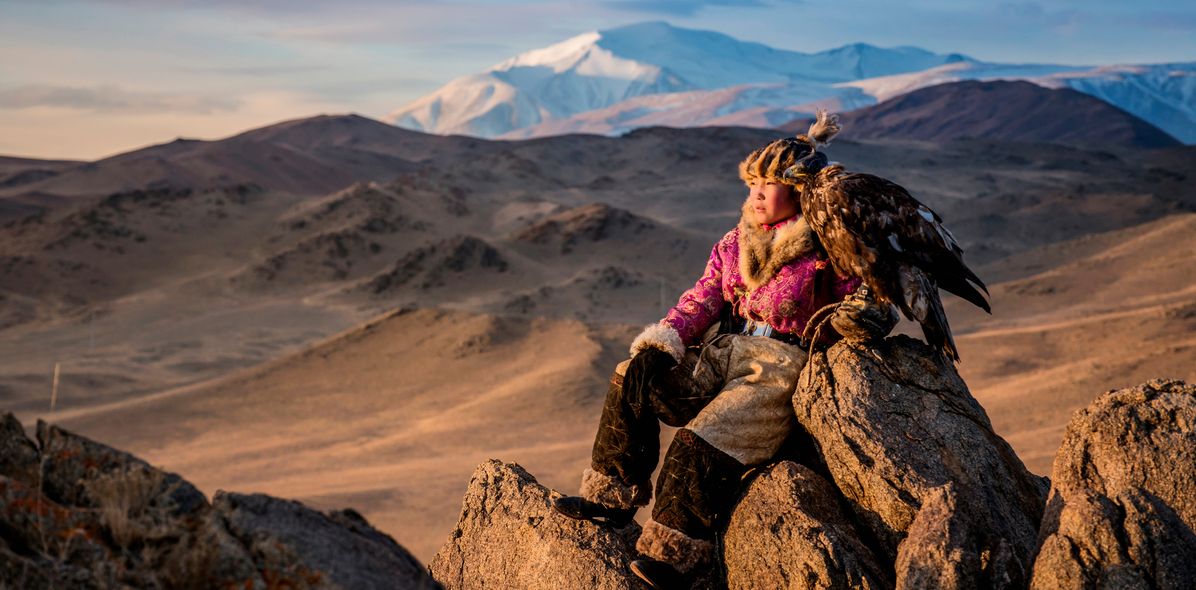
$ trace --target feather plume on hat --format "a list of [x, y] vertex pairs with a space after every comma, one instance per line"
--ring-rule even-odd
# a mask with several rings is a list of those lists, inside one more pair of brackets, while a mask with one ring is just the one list
[[798, 135], [799, 139], [805, 139], [814, 147], [821, 145], [827, 145], [841, 130], [838, 115], [829, 113], [826, 109], [818, 109], [815, 119], [804, 136]]

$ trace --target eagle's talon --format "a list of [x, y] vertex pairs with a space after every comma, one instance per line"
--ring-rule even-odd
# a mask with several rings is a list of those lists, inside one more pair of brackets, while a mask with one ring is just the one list
[[897, 324], [899, 318], [891, 305], [879, 305], [873, 302], [850, 298], [840, 305], [830, 319], [831, 326], [849, 342], [857, 343], [869, 343], [881, 340], [887, 336]]

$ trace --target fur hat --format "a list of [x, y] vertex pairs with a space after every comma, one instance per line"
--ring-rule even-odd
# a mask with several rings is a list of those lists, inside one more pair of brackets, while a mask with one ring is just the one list
[[739, 176], [749, 187], [761, 178], [770, 181], [797, 187], [801, 182], [794, 178], [785, 178], [784, 172], [796, 164], [798, 160], [814, 151], [817, 146], [827, 144], [840, 130], [837, 115], [830, 114], [824, 110], [818, 110], [814, 121], [807, 132], [790, 138], [781, 138], [751, 152], [739, 165]]

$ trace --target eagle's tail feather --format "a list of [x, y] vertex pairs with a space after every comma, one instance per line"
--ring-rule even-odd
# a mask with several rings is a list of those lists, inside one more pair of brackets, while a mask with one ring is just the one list
[[980, 290], [987, 296], [989, 293], [985, 284], [963, 261], [959, 256], [941, 253], [931, 258], [933, 262], [924, 269], [938, 282], [939, 287], [964, 299], [991, 314], [991, 309], [986, 297], [980, 294]]
[[980, 288], [985, 294], [989, 294], [987, 287], [983, 281], [968, 267], [961, 260], [960, 265], [967, 279]]
[[913, 319], [919, 323], [928, 344], [941, 351], [953, 361], [958, 362], [959, 357], [935, 282], [924, 272], [916, 267], [908, 266], [901, 269], [899, 275], [906, 305], [912, 313]]
[[949, 276], [940, 281], [939, 287], [969, 302], [990, 314], [992, 313], [990, 304], [984, 296], [970, 283], [959, 277]]
[[943, 351], [946, 356], [955, 362], [959, 362], [959, 356], [941, 301], [936, 292], [929, 297], [930, 301], [927, 318], [921, 324], [924, 336], [930, 345]]

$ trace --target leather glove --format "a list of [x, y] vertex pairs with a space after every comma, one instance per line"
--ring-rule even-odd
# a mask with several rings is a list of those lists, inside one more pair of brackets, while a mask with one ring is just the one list
[[857, 292], [847, 297], [839, 306], [830, 319], [831, 326], [847, 340], [854, 343], [866, 343], [882, 339], [890, 333], [899, 321], [896, 309], [891, 305], [881, 305], [875, 302], [869, 293], [862, 295]]
[[628, 371], [635, 370], [640, 371], [640, 375], [656, 375], [664, 373], [678, 364], [672, 355], [654, 346], [647, 346], [636, 353], [633, 357], [630, 365]]

